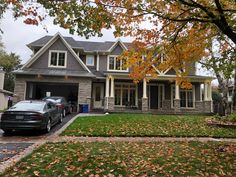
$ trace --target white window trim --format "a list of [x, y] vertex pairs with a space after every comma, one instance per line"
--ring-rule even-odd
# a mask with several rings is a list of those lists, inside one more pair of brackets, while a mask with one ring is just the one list
[[116, 105], [116, 104], [113, 106], [118, 107], [125, 107], [127, 106], [123, 105], [123, 88], [124, 90], [123, 86], [125, 85], [128, 85], [129, 87], [125, 89], [129, 90], [128, 91], [128, 100], [130, 100], [130, 89], [131, 91], [130, 86], [134, 86], [136, 87], [132, 90], [135, 90], [135, 106], [138, 107], [138, 97], [137, 86], [134, 85], [136, 84], [128, 83], [119, 83], [119, 82], [115, 84], [114, 89], [115, 90], [117, 88], [116, 85], [120, 85], [122, 87], [118, 87], [121, 88], [121, 94], [120, 101], [120, 105]]
[[[109, 69], [110, 61], [110, 57], [112, 57], [116, 58], [120, 55], [108, 55], [107, 58], [107, 71], [123, 72], [128, 72], [129, 70], [129, 68], [128, 68], [125, 70], [119, 70], [113, 69]], [[116, 60], [114, 60], [114, 66], [116, 66]], [[122, 65], [122, 59], [121, 61], [121, 67]]]
[[[94, 66], [95, 60], [95, 56], [93, 55], [86, 55], [86, 65], [89, 66]], [[93, 63], [91, 64], [87, 63], [88, 59], [88, 57], [92, 57], [93, 59]]]
[[[67, 51], [59, 50], [49, 50], [48, 66], [48, 67], [53, 68], [66, 68], [67, 66]], [[65, 65], [63, 66], [57, 66], [51, 65], [51, 56], [52, 52], [57, 53], [65, 53]], [[58, 63], [59, 56], [58, 54], [57, 57], [57, 61]]]
[[[180, 107], [180, 109], [195, 109], [195, 101], [196, 103], [195, 94], [195, 87], [196, 86], [192, 85], [192, 90], [191, 90], [193, 94], [193, 107], [187, 107]], [[173, 92], [174, 88], [175, 90], [175, 85], [172, 84], [171, 87], [171, 108], [173, 109], [174, 108], [173, 101], [173, 95], [174, 97]], [[180, 89], [180, 92], [182, 90], [183, 92], [183, 89]], [[187, 105], [188, 104], [186, 102], [186, 105], [187, 106]], [[187, 102], [187, 99], [186, 100], [186, 101]]]

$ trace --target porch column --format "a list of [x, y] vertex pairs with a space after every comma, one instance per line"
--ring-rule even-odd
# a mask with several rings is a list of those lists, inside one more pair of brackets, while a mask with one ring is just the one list
[[147, 82], [145, 77], [143, 80], [143, 98], [147, 98]]
[[175, 93], [174, 106], [174, 110], [176, 114], [179, 114], [181, 112], [180, 107], [180, 90], [179, 85], [176, 80], [175, 85]]
[[143, 80], [143, 89], [142, 104], [142, 110], [143, 112], [147, 112], [148, 110], [148, 105], [147, 90], [147, 82], [145, 77]]
[[111, 77], [111, 88], [110, 97], [114, 97], [114, 77]]
[[211, 102], [212, 98], [212, 91], [211, 82], [208, 82], [208, 100], [210, 100]]
[[99, 66], [100, 58], [98, 53], [97, 56], [97, 61], [96, 70], [99, 71]]
[[179, 100], [180, 98], [179, 91], [180, 93], [179, 86], [177, 83], [178, 82], [175, 82], [175, 99]]
[[204, 82], [204, 101], [207, 101], [208, 99], [208, 93], [207, 95], [208, 91], [207, 92], [208, 88], [207, 90], [208, 85], [207, 82]]
[[202, 103], [202, 84], [200, 84], [200, 100]]
[[109, 97], [109, 80], [110, 80], [108, 76], [106, 78], [106, 92], [105, 97]]
[[211, 82], [207, 81], [205, 81], [204, 84], [204, 112], [207, 113], [211, 113], [213, 109], [212, 104], [211, 88]]

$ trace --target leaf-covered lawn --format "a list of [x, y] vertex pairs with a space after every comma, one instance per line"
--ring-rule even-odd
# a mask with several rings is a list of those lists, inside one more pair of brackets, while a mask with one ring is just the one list
[[[228, 176], [228, 177], [236, 175], [236, 157], [233, 151], [225, 151], [223, 147], [226, 146], [222, 143], [210, 142], [206, 143], [194, 142], [179, 142], [133, 143], [120, 143], [96, 142], [94, 143], [67, 143], [47, 144], [37, 150], [31, 155], [24, 159], [14, 167], [8, 170], [3, 176], [20, 176], [24, 177], [29, 176], [44, 176], [48, 177], [71, 176], [106, 176], [110, 177], [117, 176]], [[230, 144], [235, 147], [236, 144]]]
[[211, 127], [206, 124], [206, 119], [210, 117], [202, 116], [181, 116], [177, 115], [173, 116], [169, 115], [159, 115], [137, 114], [111, 114], [106, 116], [92, 117], [80, 117], [73, 122], [61, 135], [76, 136], [155, 136], [182, 137], [180, 136], [187, 137], [236, 137], [236, 133], [235, 129], [231, 129], [215, 127]]

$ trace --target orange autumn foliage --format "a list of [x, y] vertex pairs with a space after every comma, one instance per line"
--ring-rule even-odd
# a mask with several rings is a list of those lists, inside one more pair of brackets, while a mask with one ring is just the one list
[[[170, 1], [162, 0], [89, 0], [76, 1], [70, 0], [65, 1], [61, 0], [38, 0], [37, 2], [44, 6], [55, 19], [54, 22], [69, 30], [73, 33], [87, 37], [98, 35], [102, 35], [101, 30], [115, 28], [114, 36], [131, 36], [135, 38], [133, 47], [122, 55], [121, 58], [126, 61], [126, 66], [132, 68], [130, 76], [136, 82], [147, 76], [150, 78], [158, 78], [156, 70], [165, 71], [171, 67], [176, 71], [178, 83], [183, 87], [192, 87], [187, 82], [188, 75], [191, 63], [197, 62], [208, 55], [206, 48], [210, 46], [214, 37], [220, 35], [231, 40], [236, 45], [236, 32], [234, 31], [236, 22], [235, 18], [236, 6], [236, 2], [227, 0], [200, 0], [196, 1], [190, 0], [174, 0]], [[36, 25], [46, 17], [42, 14], [37, 13], [37, 5], [25, 6], [22, 0], [7, 0], [6, 2], [17, 7], [18, 16], [27, 16], [25, 23]]]

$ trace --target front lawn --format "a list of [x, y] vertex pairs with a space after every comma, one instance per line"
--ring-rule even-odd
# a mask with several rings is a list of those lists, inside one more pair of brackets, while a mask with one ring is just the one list
[[215, 127], [208, 126], [206, 123], [206, 119], [210, 117], [202, 116], [198, 116], [190, 115], [186, 116], [174, 115], [160, 115], [138, 114], [109, 114], [111, 115], [92, 117], [78, 117], [61, 135], [76, 136], [146, 136], [179, 137], [236, 137], [236, 133], [235, 129], [231, 129]]
[[120, 143], [96, 142], [94, 143], [65, 143], [47, 144], [37, 150], [32, 154], [24, 159], [6, 172], [3, 176], [20, 176], [24, 177], [29, 176], [42, 176], [49, 177], [68, 176], [85, 176], [94, 177], [105, 176], [109, 177], [120, 176], [229, 176], [236, 176], [235, 165], [236, 160], [235, 149], [236, 144], [231, 144], [231, 147], [222, 143], [212, 142], [205, 143], [195, 142], [163, 142], [149, 143], [145, 142], [141, 143]]

